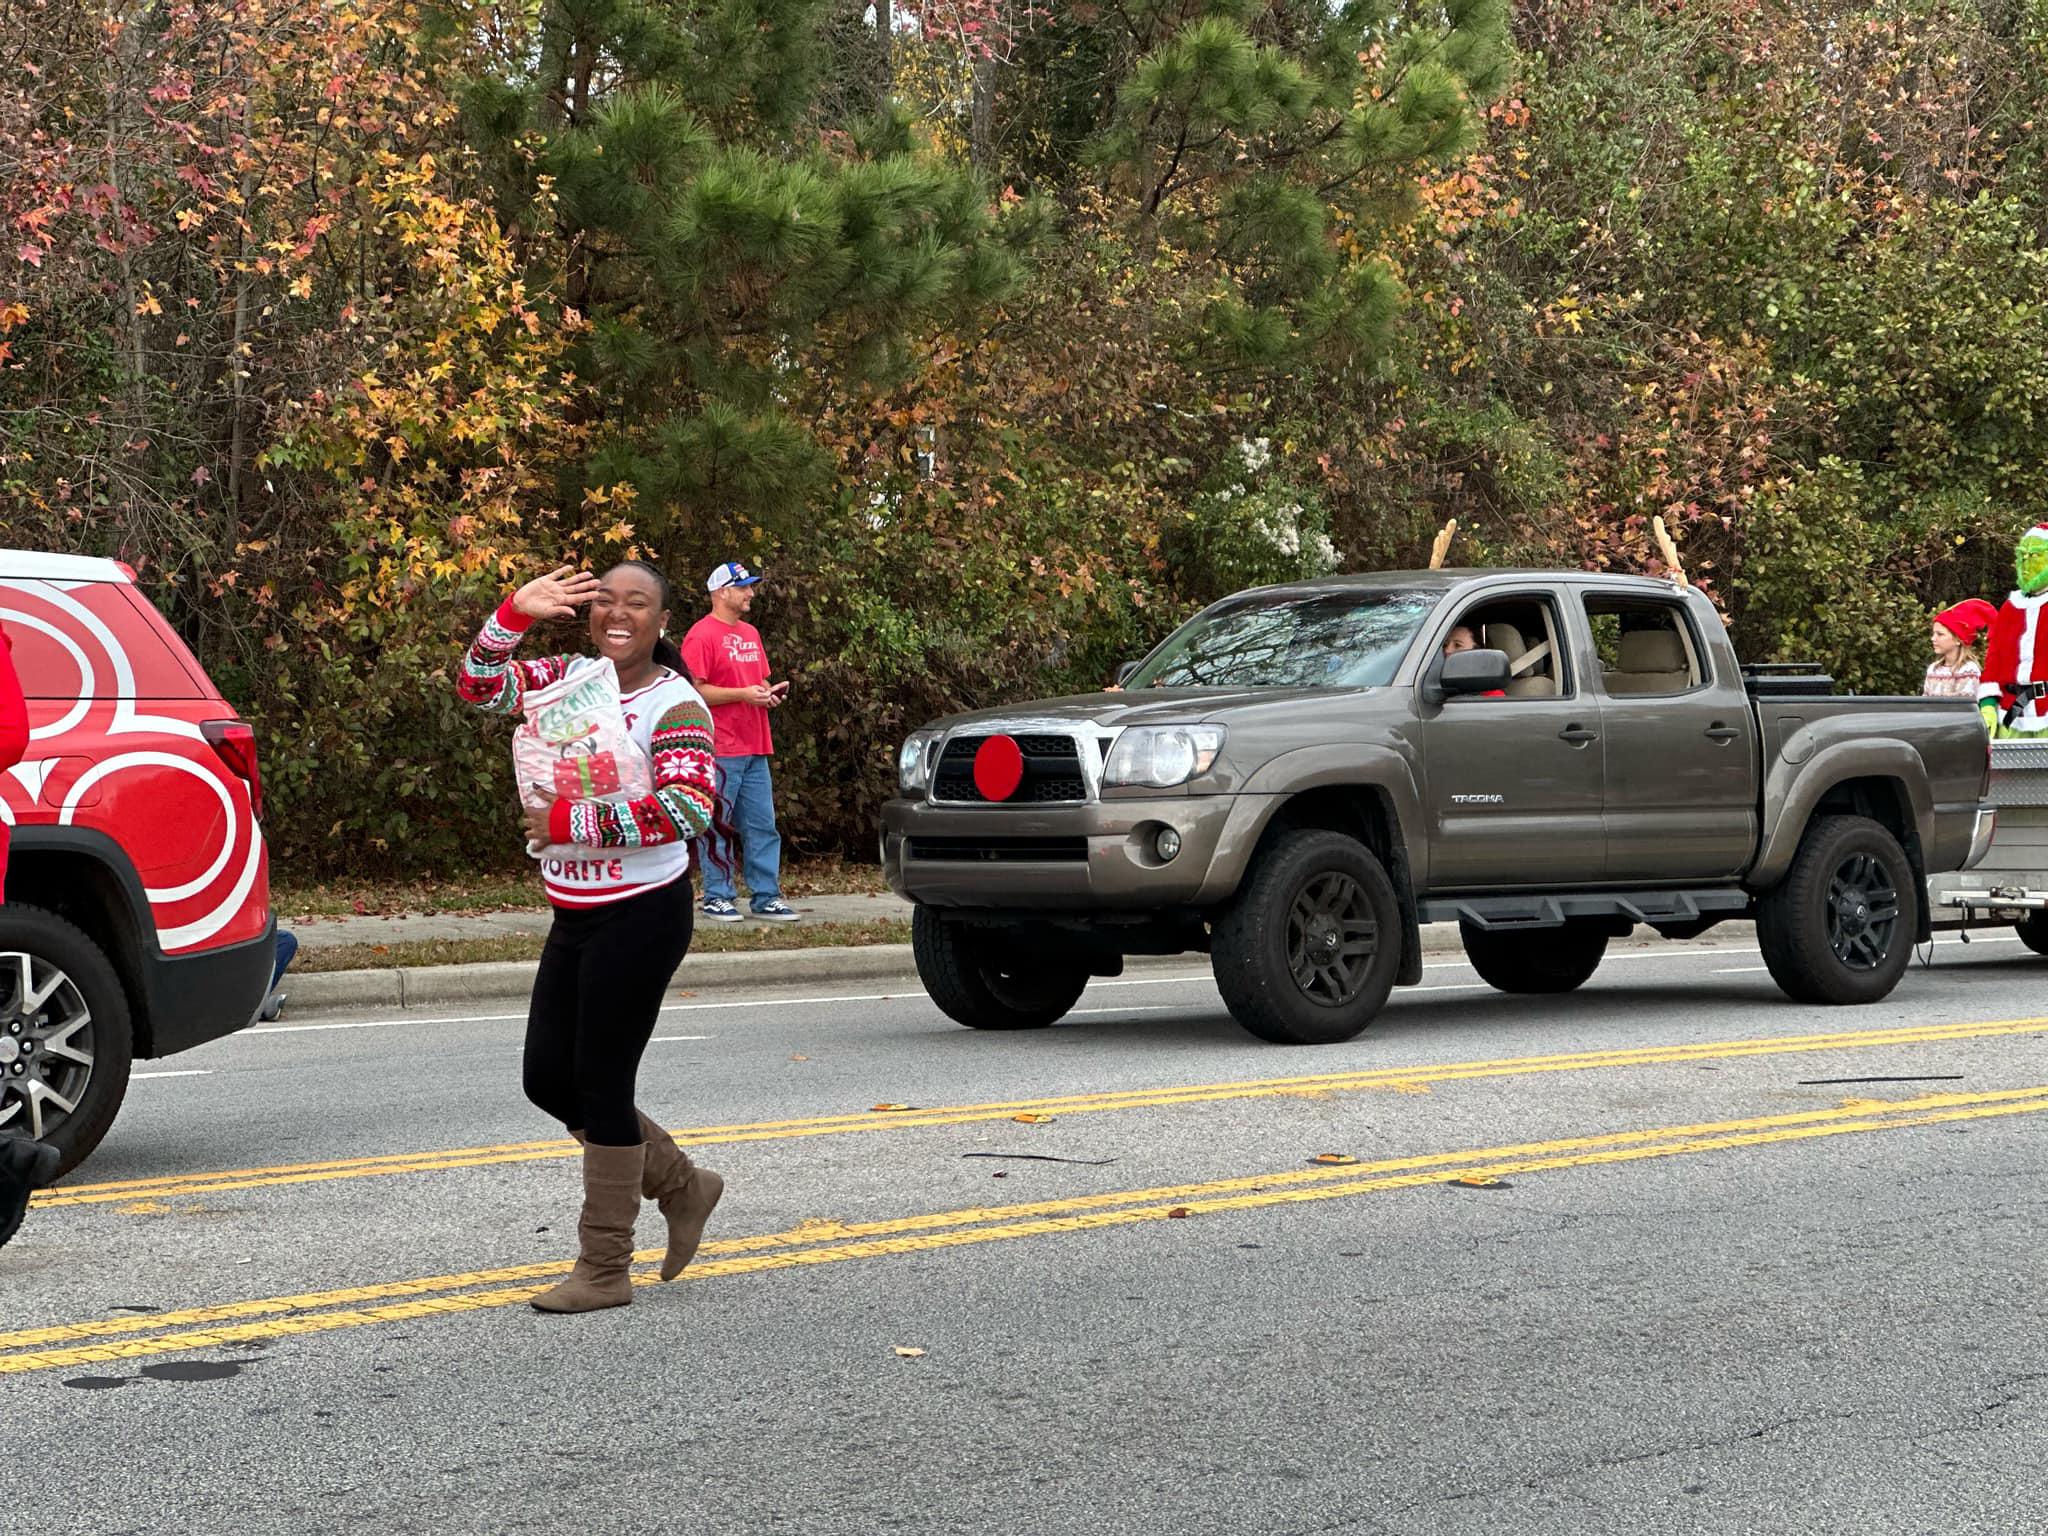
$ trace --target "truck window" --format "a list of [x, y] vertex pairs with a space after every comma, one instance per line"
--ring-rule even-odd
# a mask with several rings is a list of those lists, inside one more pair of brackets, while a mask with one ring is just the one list
[[1425, 591], [1327, 590], [1257, 592], [1230, 599], [1194, 617], [1169, 637], [1126, 683], [1126, 688], [1231, 687], [1373, 687], [1386, 685], [1440, 594]]
[[1512, 676], [1505, 693], [1511, 697], [1565, 697], [1573, 694], [1572, 675], [1566, 663], [1562, 630], [1555, 607], [1546, 599], [1531, 597], [1487, 597], [1461, 612], [1446, 635], [1462, 627], [1470, 633], [1476, 645], [1506, 653]]
[[1674, 605], [1646, 600], [1588, 596], [1584, 604], [1606, 692], [1616, 696], [1665, 696], [1686, 693], [1700, 686], [1704, 679], [1699, 648], [1683, 612]]

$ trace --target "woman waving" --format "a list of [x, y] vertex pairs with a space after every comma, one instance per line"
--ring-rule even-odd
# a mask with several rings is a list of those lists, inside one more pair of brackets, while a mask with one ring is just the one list
[[[462, 698], [490, 712], [518, 714], [525, 694], [609, 661], [617, 674], [626, 729], [653, 765], [653, 793], [628, 801], [562, 798], [524, 813], [530, 845], [550, 845], [541, 873], [555, 915], [534, 982], [525, 1043], [523, 1084], [528, 1097], [585, 1145], [578, 1256], [570, 1278], [532, 1301], [543, 1312], [581, 1312], [630, 1303], [634, 1224], [642, 1197], [656, 1201], [669, 1226], [661, 1277], [672, 1280], [692, 1259], [724, 1185], [719, 1175], [693, 1164], [659, 1124], [635, 1108], [635, 1078], [668, 985], [693, 935], [689, 841], [712, 828], [717, 812], [712, 730], [707, 706], [683, 673], [677, 647], [665, 637], [673, 601], [666, 577], [650, 565], [629, 560], [599, 577], [564, 567], [526, 583], [498, 609], [468, 651], [457, 685]], [[587, 606], [591, 655], [513, 661], [521, 637], [536, 619], [570, 618]]]

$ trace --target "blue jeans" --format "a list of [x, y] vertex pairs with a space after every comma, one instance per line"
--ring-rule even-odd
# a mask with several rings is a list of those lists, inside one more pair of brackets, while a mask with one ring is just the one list
[[270, 986], [272, 990], [276, 988], [300, 947], [293, 931], [280, 927], [276, 930], [274, 970]]
[[[779, 898], [780, 837], [776, 827], [770, 761], [767, 755], [719, 757], [717, 763], [718, 792], [724, 804], [726, 817], [741, 838], [744, 874], [754, 909]], [[704, 899], [735, 899], [734, 874], [720, 870], [708, 857], [704, 861]], [[730, 848], [719, 849], [729, 857]]]

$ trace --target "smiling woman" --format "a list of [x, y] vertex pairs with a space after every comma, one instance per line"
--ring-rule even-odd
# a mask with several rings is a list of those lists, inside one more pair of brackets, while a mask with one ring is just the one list
[[[609, 690], [615, 673], [623, 719], [615, 725], [652, 764], [653, 792], [628, 799], [561, 795], [524, 813], [530, 845], [546, 845], [542, 875], [555, 914], [535, 979], [524, 1050], [524, 1091], [585, 1145], [579, 1257], [568, 1281], [533, 1299], [542, 1311], [578, 1312], [629, 1304], [634, 1219], [643, 1196], [658, 1203], [670, 1227], [663, 1277], [672, 1280], [693, 1257], [724, 1184], [717, 1174], [697, 1167], [633, 1100], [637, 1070], [669, 982], [689, 947], [692, 930], [689, 843], [718, 821], [710, 716], [666, 635], [673, 604], [668, 582], [654, 567], [634, 560], [614, 567], [601, 578], [566, 566], [524, 584], [488, 621], [466, 656], [457, 689], [467, 701], [494, 713], [518, 713], [529, 694], [594, 675]], [[572, 619], [584, 607], [594, 654], [515, 662], [511, 655], [535, 619]]]

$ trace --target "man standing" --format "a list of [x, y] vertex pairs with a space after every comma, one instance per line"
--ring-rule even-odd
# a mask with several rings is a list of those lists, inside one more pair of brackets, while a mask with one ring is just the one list
[[[742, 844], [744, 871], [754, 917], [794, 922], [800, 917], [782, 898], [779, 886], [780, 837], [776, 827], [770, 766], [773, 749], [768, 714], [785, 700], [789, 683], [769, 684], [770, 667], [758, 631], [745, 620], [760, 578], [736, 561], [719, 565], [706, 581], [712, 611], [690, 629], [680, 648], [691, 679], [711, 709], [719, 793]], [[732, 873], [705, 859], [703, 916], [722, 921], [739, 921]]]

